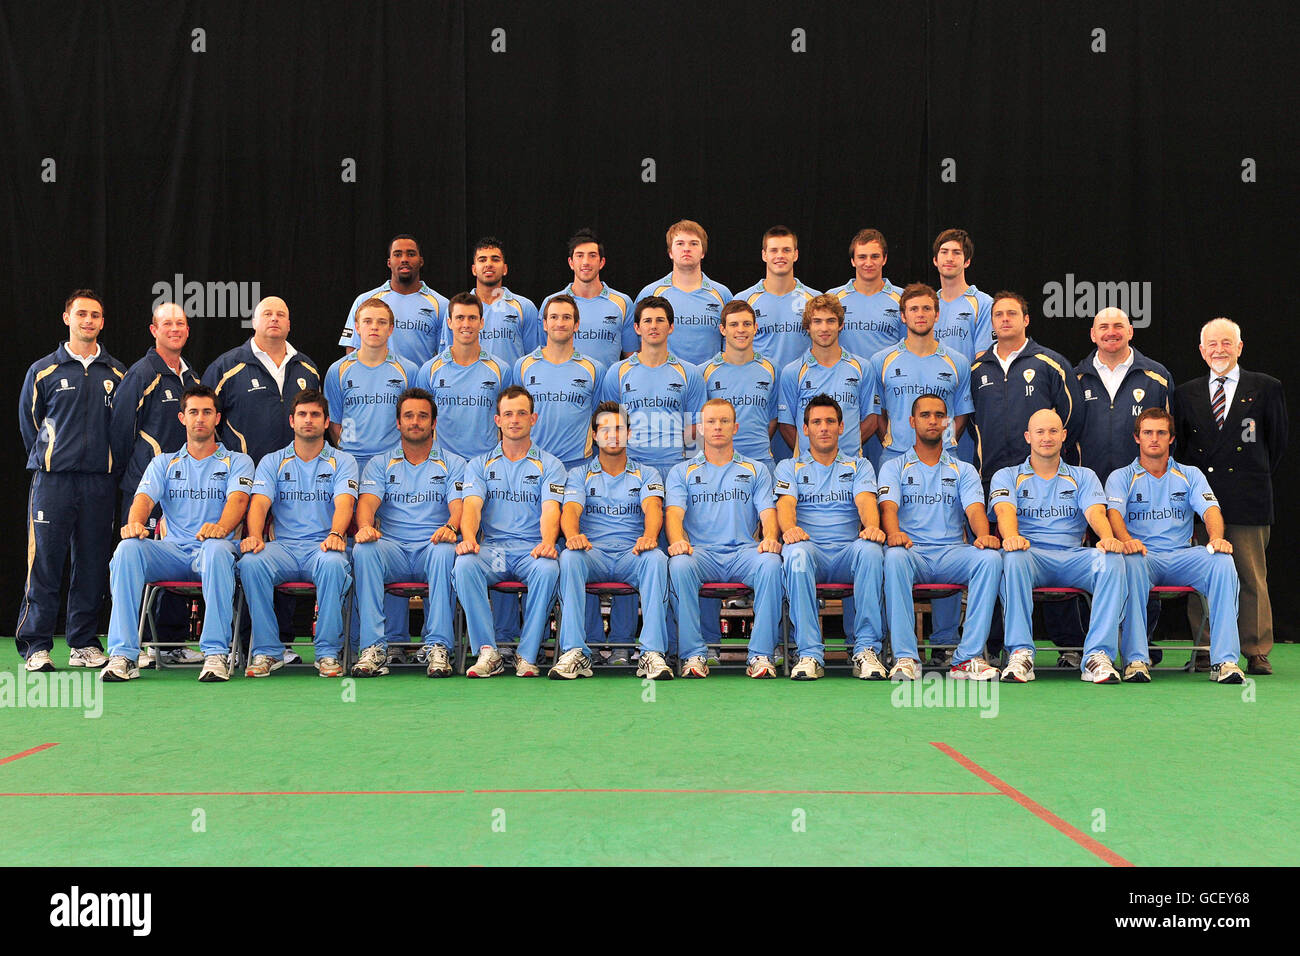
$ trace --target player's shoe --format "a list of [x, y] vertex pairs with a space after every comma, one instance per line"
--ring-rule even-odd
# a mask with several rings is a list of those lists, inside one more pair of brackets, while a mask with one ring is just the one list
[[1080, 651], [1067, 650], [1059, 653], [1056, 666], [1059, 668], [1079, 669], [1083, 663], [1082, 659], [1082, 655]]
[[810, 681], [818, 679], [824, 676], [824, 667], [822, 663], [811, 657], [801, 657], [790, 674], [792, 680]]
[[681, 665], [681, 676], [688, 679], [705, 678], [709, 676], [709, 666], [705, 658], [700, 656], [687, 658]]
[[433, 678], [444, 678], [453, 675], [453, 669], [447, 648], [441, 644], [434, 644], [427, 646], [424, 650], [426, 669], [426, 676]]
[[557, 661], [548, 671], [547, 677], [556, 680], [564, 679], [569, 680], [593, 676], [592, 663], [591, 659], [583, 652], [582, 648], [573, 648], [562, 653]]
[[887, 672], [874, 650], [868, 649], [854, 655], [852, 661], [852, 676], [864, 680], [882, 680], [886, 678]]
[[355, 677], [369, 677], [386, 675], [390, 672], [387, 663], [387, 647], [383, 644], [374, 644], [362, 650], [358, 660], [351, 668], [351, 674]]
[[246, 677], [255, 678], [262, 678], [269, 677], [271, 673], [283, 667], [285, 660], [274, 658], [268, 655], [255, 655], [244, 673]]
[[229, 669], [226, 655], [209, 655], [205, 657], [203, 666], [198, 677], [199, 682], [224, 682], [229, 680]]
[[504, 673], [505, 665], [502, 657], [494, 647], [484, 643], [480, 649], [477, 662], [466, 669], [465, 676], [471, 678], [488, 678]]
[[950, 666], [953, 655], [953, 649], [949, 648], [937, 648], [930, 651], [930, 663], [934, 666]]
[[288, 664], [295, 664], [302, 663], [301, 657], [288, 645], [284, 645], [284, 650], [282, 658], [283, 663]]
[[1244, 673], [1235, 661], [1225, 661], [1220, 664], [1212, 665], [1210, 674], [1212, 680], [1218, 683], [1233, 684], [1242, 684], [1245, 679]]
[[156, 658], [151, 649], [147, 648], [142, 648], [137, 663], [138, 669], [156, 669]]
[[1098, 684], [1120, 683], [1120, 676], [1107, 654], [1103, 651], [1098, 651], [1089, 655], [1081, 672], [1081, 679], [1085, 682]]
[[86, 647], [72, 649], [69, 654], [69, 667], [77, 667], [100, 668], [107, 664], [108, 658], [98, 646], [91, 645]]
[[978, 681], [997, 681], [999, 676], [999, 669], [991, 666], [981, 657], [975, 657], [953, 665], [949, 672], [950, 677], [957, 679], [966, 679]]
[[1127, 664], [1123, 673], [1123, 681], [1135, 683], [1149, 683], [1152, 679], [1149, 666], [1145, 661], [1134, 661]]
[[27, 658], [25, 664], [25, 670], [29, 672], [52, 672], [56, 669], [52, 661], [50, 652], [46, 650], [39, 650], [31, 653]]
[[629, 648], [613, 648], [608, 658], [605, 659], [604, 663], [609, 666], [627, 666], [630, 662], [630, 655]]
[[646, 651], [641, 654], [636, 672], [638, 678], [654, 680], [673, 680], [673, 673], [661, 653], [653, 651]]
[[900, 681], [905, 680], [914, 681], [920, 678], [920, 662], [911, 658], [904, 658], [897, 661], [889, 673], [889, 681]]
[[163, 651], [162, 656], [165, 663], [177, 665], [190, 665], [202, 663], [205, 659], [205, 655], [188, 647], [181, 647]]
[[530, 678], [540, 676], [541, 672], [537, 665], [524, 659], [516, 653], [514, 665], [515, 669], [515, 676], [523, 678]]
[[1020, 649], [1012, 653], [1008, 663], [1001, 673], [1001, 681], [1006, 682], [1015, 682], [1024, 683], [1035, 680], [1033, 651], [1026, 649]]
[[768, 679], [777, 677], [775, 665], [769, 657], [764, 655], [760, 655], [753, 658], [749, 663], [746, 669], [747, 676], [757, 679]]
[[315, 664], [319, 676], [326, 678], [337, 678], [342, 676], [343, 670], [342, 666], [338, 659], [331, 657], [324, 657], [316, 659]]
[[139, 678], [139, 669], [136, 663], [123, 656], [114, 656], [108, 660], [107, 664], [100, 673], [100, 680], [108, 682], [120, 682]]

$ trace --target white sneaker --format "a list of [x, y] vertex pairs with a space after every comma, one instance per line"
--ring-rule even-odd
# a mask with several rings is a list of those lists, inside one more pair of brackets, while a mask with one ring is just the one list
[[77, 667], [100, 668], [107, 664], [108, 658], [98, 646], [91, 645], [86, 647], [71, 649], [69, 655], [69, 667]]
[[271, 673], [283, 667], [285, 661], [266, 655], [255, 655], [252, 660], [246, 668], [245, 676], [252, 678], [262, 678], [269, 677]]
[[698, 656], [687, 658], [681, 665], [681, 676], [684, 678], [707, 678], [709, 674], [709, 666], [704, 657]]
[[465, 676], [471, 678], [487, 678], [504, 673], [505, 667], [502, 657], [495, 648], [487, 644], [483, 644], [480, 649], [477, 662], [466, 669]]
[[1147, 683], [1151, 682], [1151, 675], [1149, 666], [1146, 662], [1140, 661], [1129, 662], [1124, 671], [1123, 678], [1124, 682], [1139, 683]]
[[137, 663], [139, 669], [156, 669], [156, 659], [152, 651], [147, 648], [142, 648]]
[[351, 674], [355, 677], [367, 677], [387, 675], [390, 669], [386, 666], [387, 658], [387, 651], [384, 644], [376, 644], [364, 649], [361, 653], [358, 660], [351, 668]]
[[295, 664], [302, 663], [302, 658], [289, 646], [285, 644], [282, 660], [283, 664]]
[[113, 656], [100, 673], [100, 680], [107, 682], [114, 682], [125, 681], [139, 678], [139, 667], [124, 656]]
[[424, 659], [426, 666], [426, 675], [431, 678], [440, 678], [452, 676], [453, 669], [447, 648], [440, 644], [432, 644], [423, 649]]
[[997, 668], [991, 666], [981, 657], [974, 657], [960, 663], [952, 665], [949, 672], [950, 676], [955, 679], [966, 679], [980, 681], [998, 681], [999, 672]]
[[920, 662], [911, 658], [904, 658], [897, 661], [889, 673], [889, 680], [894, 681], [908, 680], [914, 681], [920, 678]]
[[540, 676], [540, 670], [537, 665], [524, 659], [520, 656], [516, 655], [514, 667], [516, 676], [526, 678], [536, 677]]
[[1081, 675], [1082, 681], [1098, 684], [1120, 683], [1120, 676], [1107, 654], [1103, 651], [1097, 651], [1090, 655], [1084, 665]]
[[1218, 683], [1233, 684], [1244, 684], [1245, 676], [1236, 661], [1226, 661], [1211, 667], [1210, 679]]
[[339, 660], [332, 657], [322, 657], [315, 660], [315, 666], [318, 671], [319, 676], [326, 678], [337, 678], [342, 676], [343, 669]]
[[673, 680], [673, 673], [660, 652], [646, 651], [640, 655], [636, 675], [639, 678], [654, 680]]
[[1025, 683], [1036, 679], [1034, 668], [1034, 652], [1025, 648], [1013, 652], [1007, 665], [1002, 671], [1001, 680], [1005, 682], [1014, 682]]
[[205, 657], [203, 666], [198, 678], [199, 682], [224, 682], [229, 680], [229, 669], [226, 655], [209, 655]]
[[868, 649], [854, 655], [852, 663], [852, 677], [867, 680], [882, 680], [886, 678], [887, 672], [874, 650]]
[[593, 675], [591, 659], [583, 652], [582, 648], [574, 648], [562, 653], [558, 661], [548, 670], [548, 677], [552, 679], [564, 679], [571, 680], [583, 677], [589, 677]]
[[749, 663], [746, 669], [747, 676], [757, 679], [768, 679], [777, 677], [775, 665], [768, 656], [760, 655], [753, 658]]
[[25, 670], [29, 672], [51, 672], [55, 671], [50, 652], [46, 650], [39, 650], [31, 653], [27, 658], [25, 664]]
[[201, 663], [205, 660], [205, 655], [188, 647], [182, 647], [164, 651], [162, 656], [165, 663], [177, 665], [189, 665]]
[[815, 680], [824, 676], [824, 667], [822, 663], [811, 657], [802, 657], [793, 669], [790, 676], [794, 680]]

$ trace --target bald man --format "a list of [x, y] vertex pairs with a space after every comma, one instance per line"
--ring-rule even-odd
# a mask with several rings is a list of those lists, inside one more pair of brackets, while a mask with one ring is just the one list
[[[1216, 318], [1205, 324], [1200, 335], [1200, 352], [1211, 373], [1183, 385], [1175, 393], [1174, 411], [1180, 460], [1203, 470], [1223, 512], [1224, 536], [1230, 543], [1240, 583], [1238, 626], [1242, 653], [1247, 657], [1249, 674], [1268, 675], [1273, 671], [1268, 656], [1273, 644], [1272, 612], [1267, 585], [1265, 555], [1274, 516], [1272, 478], [1281, 461], [1288, 439], [1288, 417], [1282, 385], [1275, 377], [1242, 369], [1238, 362], [1244, 346], [1240, 326], [1226, 318]], [[1193, 600], [1189, 614], [1199, 627], [1201, 610]], [[1197, 540], [1203, 540], [1204, 528], [1199, 528]]]
[[[290, 443], [295, 438], [289, 425], [293, 400], [301, 390], [322, 388], [322, 382], [317, 363], [288, 343], [290, 316], [288, 306], [283, 299], [273, 296], [262, 299], [256, 306], [252, 320], [253, 334], [250, 340], [220, 356], [205, 371], [201, 382], [215, 391], [221, 416], [219, 439], [227, 449], [249, 455], [255, 462]], [[283, 638], [287, 643], [291, 635], [292, 599], [279, 595], [275, 604]], [[284, 663], [296, 663], [300, 658], [286, 647]]]
[[[1064, 463], [1060, 454], [1069, 437], [1057, 411], [1045, 408], [1031, 415], [1024, 436], [1031, 453], [1022, 464], [999, 469], [990, 483], [988, 514], [997, 520], [1004, 552], [1001, 597], [1005, 620], [1005, 646], [1010, 656], [1000, 678], [1008, 683], [1033, 681], [1032, 591], [1036, 587], [1073, 587], [1092, 593], [1093, 608], [1081, 665], [1082, 680], [1095, 683], [1115, 683], [1120, 679], [1112, 663], [1118, 652], [1119, 627], [1127, 594], [1121, 544], [1113, 535], [1107, 519], [1106, 499], [1100, 479], [1089, 469]], [[1089, 527], [1099, 536], [1096, 548], [1083, 547], [1083, 538]]]

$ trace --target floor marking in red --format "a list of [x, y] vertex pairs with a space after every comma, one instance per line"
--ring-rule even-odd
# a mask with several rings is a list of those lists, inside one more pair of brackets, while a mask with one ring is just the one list
[[951, 747], [941, 742], [930, 742], [933, 746], [990, 785], [1110, 865], [1118, 867], [1133, 867], [1132, 863], [1065, 821]]
[[45, 743], [22, 752], [6, 757], [0, 759], [0, 764], [3, 764], [18, 760], [22, 758], [51, 748], [58, 745], [57, 743]]
[[602, 793], [697, 795], [869, 795], [946, 796], [1001, 796], [995, 791], [966, 792], [932, 791], [848, 790], [805, 790], [801, 789], [783, 790], [761, 789], [680, 789], [658, 788], [554, 788], [550, 789], [486, 789], [472, 791], [479, 794], [569, 794]]

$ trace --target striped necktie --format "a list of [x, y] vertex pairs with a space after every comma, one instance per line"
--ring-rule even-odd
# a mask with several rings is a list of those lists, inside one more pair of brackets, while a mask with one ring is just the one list
[[1226, 380], [1226, 376], [1216, 377], [1216, 389], [1212, 399], [1212, 409], [1216, 422], [1217, 428], [1222, 429], [1226, 415], [1226, 406], [1224, 384]]

